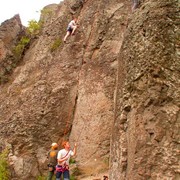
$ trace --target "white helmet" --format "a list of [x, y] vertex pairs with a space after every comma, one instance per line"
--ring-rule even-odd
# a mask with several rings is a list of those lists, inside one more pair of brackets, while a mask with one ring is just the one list
[[52, 143], [52, 145], [50, 146], [54, 147], [58, 147], [58, 144], [56, 143]]

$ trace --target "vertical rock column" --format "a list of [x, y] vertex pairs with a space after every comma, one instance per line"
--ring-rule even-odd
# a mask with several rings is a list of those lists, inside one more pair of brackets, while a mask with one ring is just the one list
[[170, 1], [163, 1], [159, 0], [155, 1], [151, 0], [142, 3], [140, 8], [135, 11], [132, 16], [125, 36], [124, 41], [119, 58], [119, 63], [117, 99], [115, 119], [113, 131], [111, 151], [111, 168], [110, 179], [132, 179], [136, 180], [151, 179], [179, 179], [178, 151], [179, 147], [179, 130], [178, 130], [180, 118], [179, 108], [180, 106], [180, 94], [179, 90], [180, 86], [180, 74], [179, 72], [180, 66], [178, 58], [178, 38], [177, 34], [178, 26], [178, 1], [174, 0]]

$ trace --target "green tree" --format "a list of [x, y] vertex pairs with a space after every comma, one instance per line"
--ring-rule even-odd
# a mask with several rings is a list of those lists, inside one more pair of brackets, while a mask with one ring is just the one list
[[15, 45], [15, 49], [14, 47], [13, 51], [16, 58], [20, 59], [24, 50], [28, 44], [29, 44], [30, 40], [29, 38], [24, 36], [24, 38], [23, 36], [19, 42], [18, 43], [16, 47]]
[[30, 20], [29, 22], [28, 20], [28, 25], [27, 30], [28, 34], [32, 36], [39, 34], [41, 27], [41, 23], [39, 23], [35, 20]]
[[60, 39], [56, 39], [51, 46], [50, 51], [51, 49], [51, 53], [52, 52], [59, 48], [61, 44], [61, 40]]
[[6, 149], [0, 153], [0, 180], [9, 180], [9, 173], [10, 175], [8, 168], [8, 160], [7, 162], [8, 152], [10, 152]]

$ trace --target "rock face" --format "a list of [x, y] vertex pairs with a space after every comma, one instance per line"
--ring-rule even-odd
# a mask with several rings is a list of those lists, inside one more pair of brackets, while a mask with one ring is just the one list
[[19, 15], [15, 15], [14, 17], [9, 20], [6, 21], [1, 24], [0, 29], [0, 60], [2, 61], [3, 57], [4, 59], [8, 52], [8, 50], [10, 50], [15, 43], [15, 40], [16, 42], [18, 36], [22, 30], [22, 26], [21, 21]]
[[[141, 179], [178, 178], [177, 170], [177, 144], [179, 109], [179, 94], [178, 90], [179, 84], [179, 65], [177, 60], [176, 45], [178, 39], [176, 35], [176, 23], [177, 1], [168, 2], [155, 1], [141, 1], [141, 7], [131, 15], [131, 3], [125, 0], [65, 0], [58, 5], [48, 5], [42, 12], [41, 19], [43, 27], [38, 37], [32, 41], [21, 62], [14, 70], [10, 80], [5, 84], [1, 85], [0, 102], [0, 147], [4, 148], [6, 146], [10, 148], [9, 160], [11, 164], [11, 174], [13, 179], [32, 179], [47, 172], [46, 155], [52, 142], [61, 143], [63, 139], [69, 139], [72, 146], [76, 141], [78, 145], [77, 160], [80, 171], [88, 176], [98, 173], [106, 172], [110, 166], [110, 180], [129, 179]], [[62, 42], [68, 22], [72, 19], [72, 15], [78, 17], [79, 25], [75, 36], [69, 37], [66, 44]], [[4, 58], [9, 58], [3, 49]], [[18, 39], [18, 33], [11, 39]], [[108, 163], [110, 155], [110, 165]]]
[[[10, 147], [11, 151], [9, 158], [13, 168], [13, 176], [22, 179], [32, 179], [43, 172], [46, 167], [46, 155], [53, 141], [60, 142], [65, 138], [69, 138], [72, 145], [77, 141], [78, 145], [77, 161], [79, 162], [79, 167], [83, 173], [88, 174], [96, 173], [100, 171], [107, 171], [108, 165], [111, 129], [113, 121], [114, 97], [114, 91], [116, 82], [117, 62], [117, 58], [123, 39], [123, 34], [126, 26], [128, 11], [131, 5], [125, 1], [110, 1], [106, 0], [96, 1], [92, 1], [68, 0], [56, 6], [53, 5], [53, 13], [47, 17], [50, 11], [52, 6], [47, 6], [43, 12], [41, 19], [44, 23], [42, 31], [38, 38], [31, 43], [30, 47], [26, 52], [21, 63], [14, 71], [12, 81], [2, 86], [2, 92], [0, 98], [1, 123], [0, 128], [1, 137], [2, 142]], [[62, 42], [68, 22], [71, 20], [72, 14], [79, 17], [79, 26], [75, 36], [69, 37], [66, 45]], [[60, 46], [56, 47], [54, 43], [61, 41]], [[98, 165], [94, 168], [94, 162]]]
[[10, 73], [13, 65], [14, 67], [15, 59], [13, 56], [13, 52], [12, 54], [13, 47], [16, 43], [18, 40], [19, 35], [23, 32], [23, 28], [19, 15], [15, 15], [14, 17], [2, 23], [0, 27], [0, 84], [6, 81], [6, 74]]
[[179, 89], [180, 85], [180, 63], [178, 59], [179, 55], [177, 29], [178, 31], [178, 1], [146, 1], [142, 3], [141, 8], [134, 12], [134, 16], [130, 21], [119, 56], [119, 63], [117, 96], [114, 129], [112, 138], [111, 155], [111, 166], [110, 179], [132, 179], [136, 180], [155, 179], [180, 179], [179, 170], [179, 131], [180, 113], [179, 109], [180, 105], [180, 93]]

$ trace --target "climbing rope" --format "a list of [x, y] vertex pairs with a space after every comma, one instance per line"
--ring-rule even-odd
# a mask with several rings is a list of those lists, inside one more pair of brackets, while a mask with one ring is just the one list
[[63, 135], [63, 137], [68, 133], [70, 121], [71, 111], [71, 106], [70, 106], [68, 111], [68, 115], [65, 127]]

